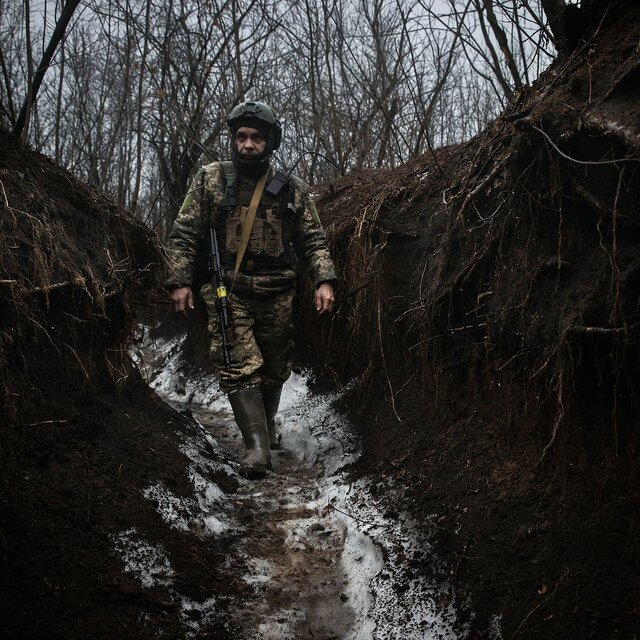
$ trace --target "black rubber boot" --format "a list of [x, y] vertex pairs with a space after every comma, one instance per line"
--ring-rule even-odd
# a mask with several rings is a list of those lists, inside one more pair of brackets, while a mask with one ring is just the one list
[[247, 451], [247, 455], [240, 469], [241, 473], [249, 478], [262, 478], [271, 467], [269, 440], [266, 423], [264, 404], [259, 387], [253, 387], [233, 392], [228, 396], [231, 404], [236, 422], [240, 428]]
[[280, 449], [280, 439], [277, 430], [275, 420], [281, 397], [282, 387], [267, 389], [262, 386], [262, 395], [264, 404], [270, 448], [273, 449]]

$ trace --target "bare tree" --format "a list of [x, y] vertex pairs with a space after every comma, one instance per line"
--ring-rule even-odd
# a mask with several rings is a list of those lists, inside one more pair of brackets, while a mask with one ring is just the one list
[[30, 111], [35, 101], [45, 74], [53, 58], [55, 52], [78, 5], [81, 0], [67, 0], [60, 15], [48, 45], [44, 52], [34, 76], [33, 74], [32, 49], [30, 35], [30, 7], [29, 0], [25, 0], [25, 11], [28, 65], [29, 73], [27, 84], [28, 88], [23, 105], [15, 124], [13, 132], [17, 135], [21, 135], [24, 129], [28, 130]]
[[[355, 169], [394, 166], [435, 147], [465, 139], [477, 132], [522, 85], [532, 80], [551, 57], [553, 42], [559, 43], [564, 2], [547, 0], [283, 0], [276, 4], [259, 0], [91, 0], [78, 12], [79, 0], [69, 0], [57, 10], [46, 3], [32, 21], [30, 0], [3, 0], [0, 15], [0, 120], [83, 178], [109, 192], [154, 226], [172, 219], [197, 164], [228, 155], [225, 118], [232, 106], [244, 98], [270, 101], [283, 120], [285, 141], [275, 159], [289, 168], [299, 160], [298, 171], [313, 182]], [[36, 72], [32, 67], [39, 41], [43, 50]], [[26, 95], [20, 114], [16, 114], [16, 95]]]

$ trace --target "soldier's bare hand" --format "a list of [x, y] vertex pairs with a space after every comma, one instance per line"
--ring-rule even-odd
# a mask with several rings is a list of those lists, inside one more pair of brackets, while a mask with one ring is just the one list
[[333, 286], [328, 283], [323, 283], [317, 288], [315, 296], [315, 305], [317, 313], [320, 315], [331, 312], [334, 303], [335, 297]]
[[194, 299], [191, 287], [182, 287], [171, 290], [171, 299], [174, 311], [186, 315], [188, 310], [194, 309]]

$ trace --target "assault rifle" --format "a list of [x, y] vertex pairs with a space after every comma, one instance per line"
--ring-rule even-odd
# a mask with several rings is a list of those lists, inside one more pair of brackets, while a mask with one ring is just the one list
[[235, 338], [235, 332], [231, 315], [231, 311], [226, 288], [223, 277], [223, 270], [221, 264], [220, 253], [215, 229], [210, 228], [209, 246], [210, 268], [212, 275], [212, 283], [214, 287], [216, 307], [218, 312], [220, 333], [222, 339], [223, 353], [225, 366], [229, 368], [231, 364], [230, 346]]

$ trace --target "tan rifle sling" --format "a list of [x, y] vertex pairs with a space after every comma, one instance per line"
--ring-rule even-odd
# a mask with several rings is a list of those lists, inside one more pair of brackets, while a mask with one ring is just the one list
[[244, 225], [243, 225], [241, 237], [236, 258], [235, 267], [230, 292], [231, 294], [234, 288], [235, 280], [248, 245], [252, 228], [254, 223], [257, 211], [267, 179], [267, 172], [259, 180], [256, 185], [249, 207]]

